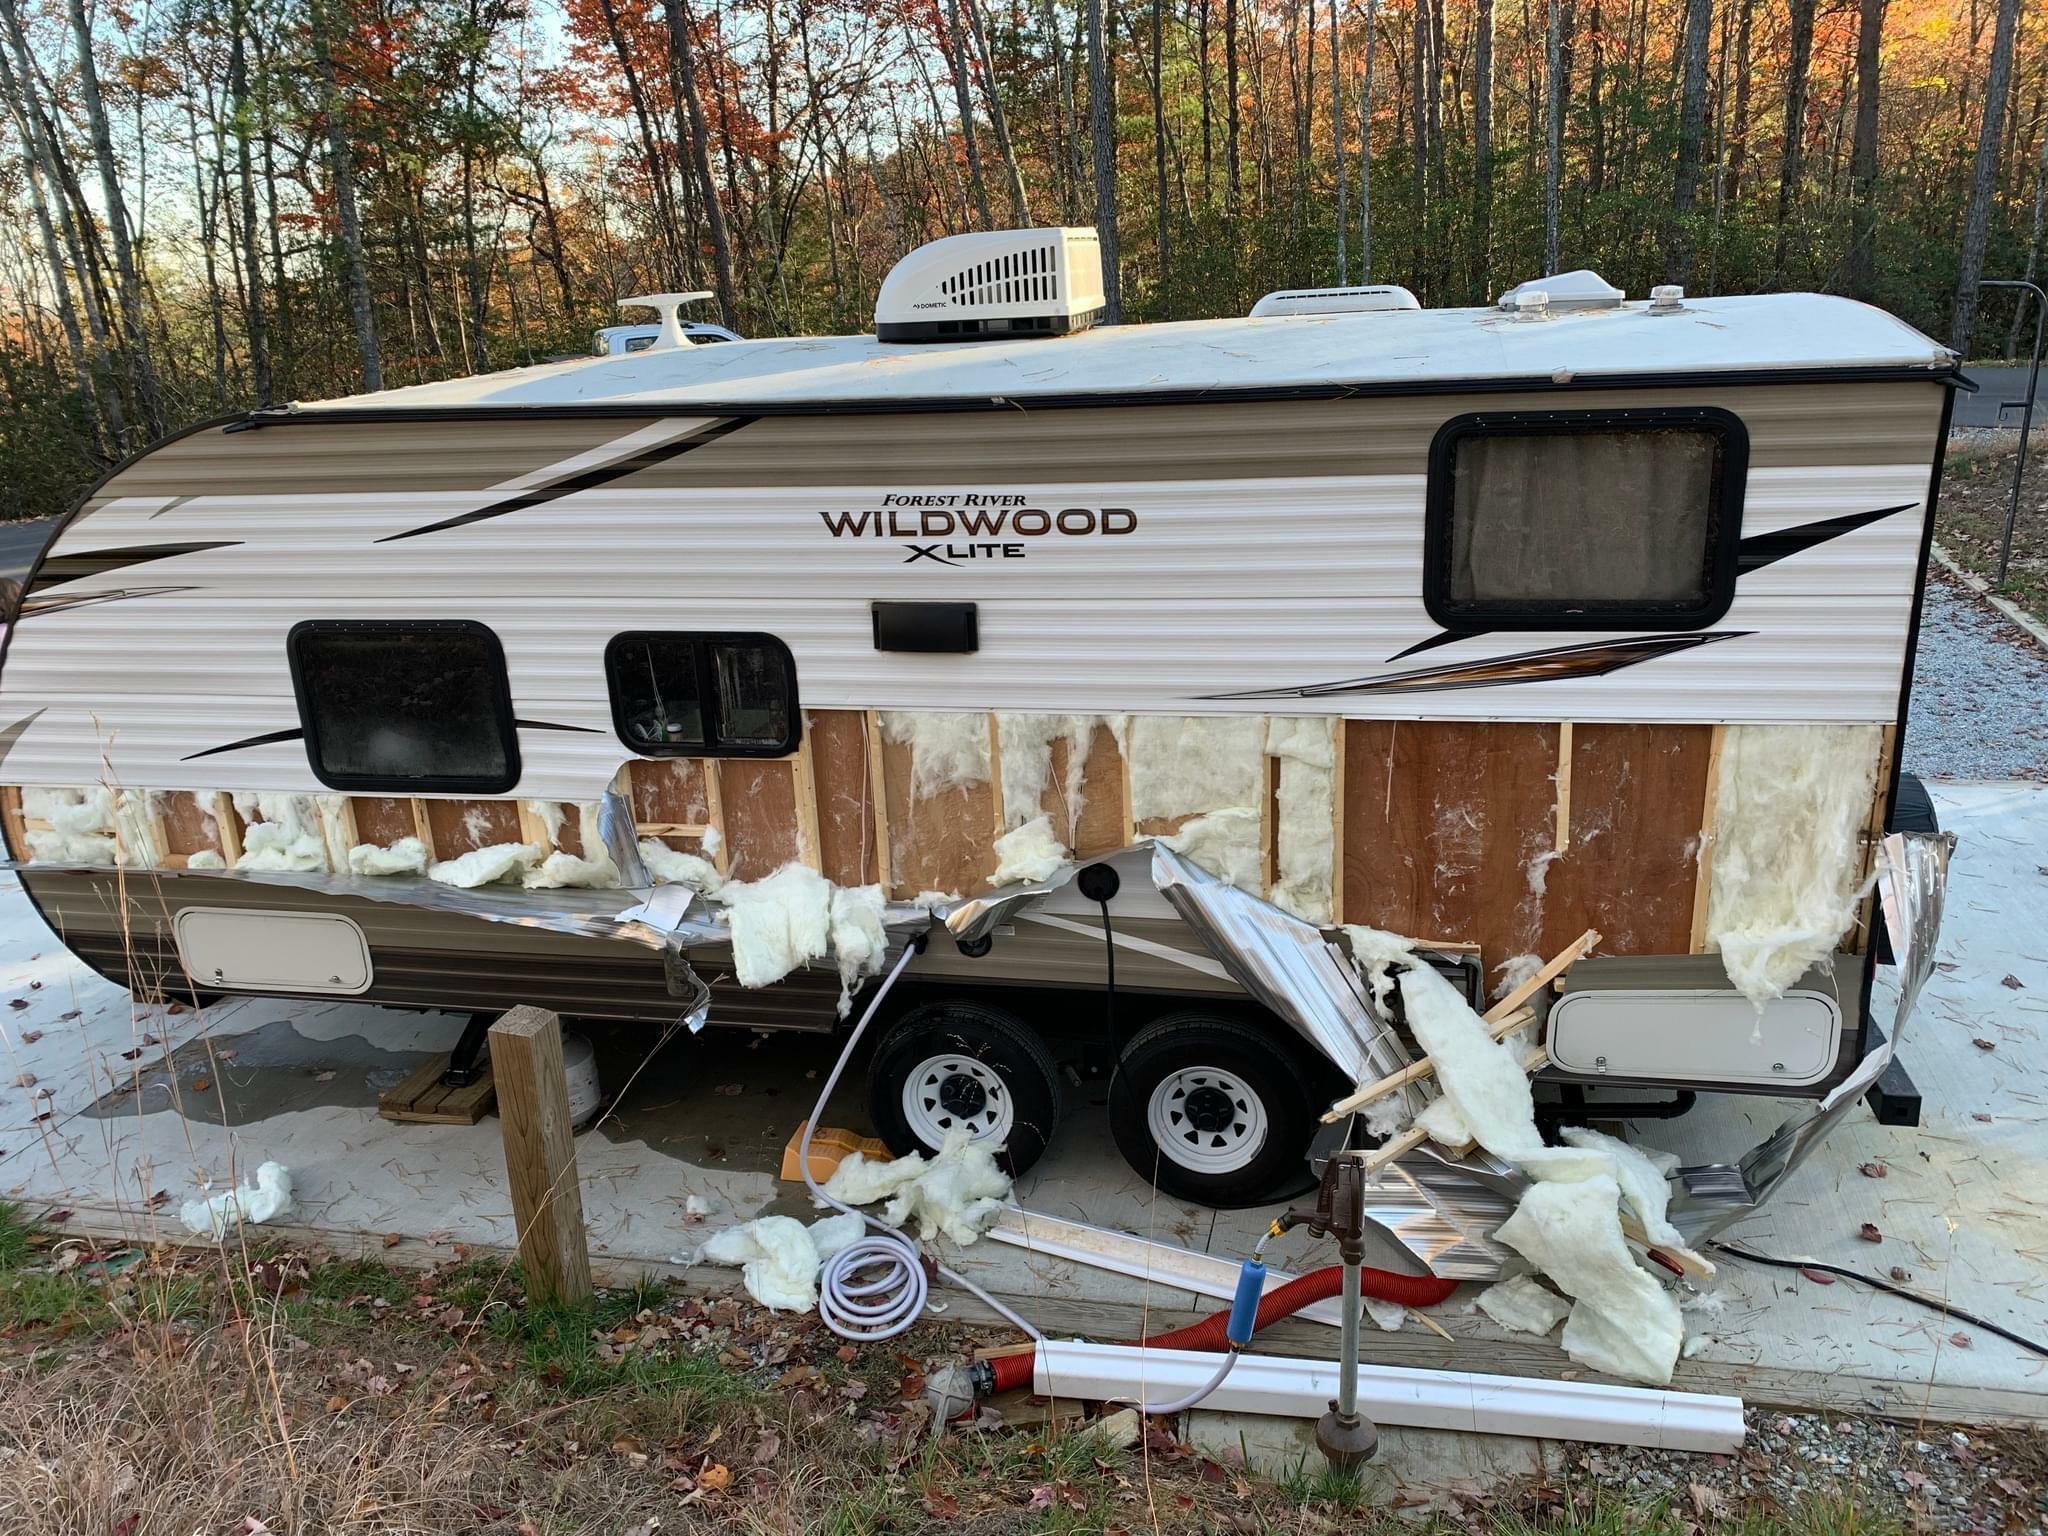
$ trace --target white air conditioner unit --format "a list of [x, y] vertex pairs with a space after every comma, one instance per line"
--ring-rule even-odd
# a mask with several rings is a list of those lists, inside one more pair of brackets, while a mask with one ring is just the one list
[[883, 342], [911, 343], [1009, 339], [1060, 335], [1090, 327], [1104, 304], [1099, 241], [1093, 226], [993, 231], [952, 236], [926, 244], [900, 260], [883, 281], [875, 309], [876, 336]]
[[1256, 302], [1249, 313], [1251, 318], [1286, 316], [1327, 315], [1419, 310], [1419, 302], [1410, 290], [1398, 285], [1372, 285], [1366, 286], [1284, 290], [1269, 293]]

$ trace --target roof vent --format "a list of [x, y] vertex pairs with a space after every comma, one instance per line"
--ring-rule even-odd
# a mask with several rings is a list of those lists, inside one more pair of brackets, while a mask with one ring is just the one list
[[1282, 290], [1269, 293], [1256, 302], [1250, 311], [1250, 318], [1285, 316], [1322, 315], [1418, 310], [1421, 306], [1411, 291], [1398, 285], [1365, 286]]
[[653, 308], [660, 312], [660, 334], [644, 351], [654, 351], [686, 347], [690, 345], [682, 329], [681, 310], [685, 305], [714, 297], [711, 291], [659, 293], [623, 298], [616, 301], [618, 308], [639, 307]]
[[1522, 301], [1526, 293], [1534, 291], [1547, 295], [1549, 311], [1553, 313], [1619, 308], [1626, 295], [1589, 269], [1580, 269], [1570, 272], [1551, 275], [1521, 284], [1501, 296], [1498, 307], [1512, 312], [1526, 307]]
[[1088, 328], [1104, 305], [1098, 232], [1091, 226], [993, 231], [952, 236], [926, 244], [900, 260], [884, 280], [875, 306], [876, 335], [883, 342], [909, 343], [999, 340], [1060, 335]]

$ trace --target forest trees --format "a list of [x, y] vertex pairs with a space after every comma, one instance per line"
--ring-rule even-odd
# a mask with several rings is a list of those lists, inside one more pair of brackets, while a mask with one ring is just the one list
[[2005, 343], [2010, 300], [1979, 320], [1976, 278], [2037, 269], [2048, 194], [2048, 37], [2020, 25], [2018, 0], [1045, 0], [153, 0], [0, 0], [0, 515], [58, 510], [118, 457], [169, 429], [254, 404], [372, 389], [583, 351], [622, 295], [707, 288], [720, 317], [749, 335], [863, 328], [883, 273], [908, 247], [945, 234], [1037, 219], [1099, 226], [1112, 302], [1132, 321], [1240, 313], [1264, 290], [1361, 278], [1409, 284], [1429, 304], [1479, 303], [1551, 266], [1593, 266], [1632, 294], [1669, 279], [1700, 291], [1851, 290], [1962, 346]]

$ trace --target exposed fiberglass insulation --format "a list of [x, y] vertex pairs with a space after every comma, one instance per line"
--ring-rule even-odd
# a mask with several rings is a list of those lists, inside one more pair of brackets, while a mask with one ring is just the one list
[[1684, 1237], [1667, 1217], [1670, 1191], [1667, 1175], [1679, 1160], [1669, 1153], [1651, 1154], [1637, 1147], [1586, 1127], [1565, 1127], [1560, 1134], [1570, 1146], [1606, 1153], [1613, 1161], [1614, 1173], [1623, 1197], [1652, 1246], [1691, 1259], [1711, 1274], [1715, 1266], [1685, 1246]]
[[775, 1215], [758, 1218], [714, 1234], [697, 1250], [696, 1261], [742, 1268], [742, 1285], [758, 1302], [772, 1309], [805, 1312], [816, 1306], [816, 1280], [822, 1263], [860, 1237], [866, 1227], [862, 1218], [841, 1213], [806, 1225], [794, 1217]]
[[1226, 807], [1187, 819], [1176, 832], [1161, 837], [1159, 841], [1231, 886], [1256, 892], [1263, 888], [1263, 824], [1258, 810], [1250, 807]]
[[1395, 985], [1392, 969], [1395, 965], [1411, 967], [1421, 963], [1414, 951], [1415, 941], [1387, 931], [1360, 925], [1345, 925], [1342, 930], [1347, 940], [1352, 960], [1365, 971], [1373, 1001], [1385, 1012], [1384, 1006]]
[[[579, 833], [583, 854], [579, 856], [557, 849], [524, 875], [522, 883], [530, 889], [576, 888], [618, 888], [622, 883], [621, 875], [601, 833], [601, 802], [589, 802], [578, 805]], [[558, 835], [560, 823], [550, 821], [550, 838]]]
[[709, 894], [718, 891], [725, 881], [713, 863], [697, 855], [679, 851], [657, 838], [644, 838], [639, 841], [639, 851], [650, 876], [658, 883], [673, 883], [687, 885], [702, 893]]
[[832, 887], [819, 872], [799, 863], [789, 863], [759, 881], [728, 884], [721, 893], [730, 929], [735, 978], [743, 988], [758, 988], [780, 980], [791, 971], [829, 953]]
[[1723, 737], [1717, 784], [1706, 941], [1721, 953], [1728, 980], [1760, 1009], [1831, 953], [1854, 920], [1863, 851], [1860, 838], [1871, 810], [1882, 728], [1863, 725], [1729, 726]]
[[116, 862], [113, 796], [104, 786], [84, 790], [63, 788], [29, 788], [22, 791], [23, 818], [50, 822], [49, 830], [27, 830], [26, 837], [32, 859], [43, 862], [109, 866]]
[[1070, 844], [1085, 804], [1081, 776], [1094, 730], [1102, 716], [1007, 713], [996, 715], [1000, 783], [1006, 828], [1015, 828], [1035, 818], [1047, 787], [1052, 780], [1052, 746], [1055, 741], [1064, 741], [1066, 771], [1060, 786], [1061, 810], [1058, 820], [1062, 841]]
[[245, 823], [237, 869], [295, 872], [325, 871], [328, 867], [328, 850], [316, 796], [237, 792], [233, 796], [234, 807]]
[[1048, 815], [1040, 814], [998, 837], [992, 845], [999, 861], [991, 881], [996, 886], [1045, 880], [1069, 862], [1067, 846], [1055, 835]]
[[918, 1152], [884, 1162], [874, 1162], [858, 1151], [843, 1159], [823, 1186], [825, 1193], [847, 1205], [860, 1206], [886, 1199], [880, 1220], [893, 1228], [917, 1222], [917, 1236], [927, 1241], [941, 1234], [962, 1247], [972, 1244], [997, 1220], [1013, 1181], [994, 1163], [994, 1149], [986, 1143], [970, 1141], [963, 1126], [949, 1132], [938, 1153], [928, 1160]]
[[347, 866], [352, 874], [366, 877], [422, 874], [426, 868], [427, 856], [425, 845], [417, 836], [407, 836], [386, 847], [366, 843], [353, 846], [347, 852]]
[[1338, 722], [1334, 717], [1272, 717], [1267, 726], [1266, 753], [1279, 761], [1275, 838], [1278, 879], [1269, 896], [1275, 904], [1313, 923], [1331, 922], [1337, 849], [1332, 838]]
[[842, 987], [836, 1008], [840, 1017], [848, 1016], [853, 993], [863, 976], [879, 973], [888, 947], [883, 918], [887, 898], [879, 883], [856, 887], [834, 887], [830, 907], [830, 940]]
[[561, 829], [565, 818], [563, 804], [555, 801], [527, 800], [520, 803], [525, 812], [542, 822], [547, 829], [548, 841], [551, 845], [559, 845]]
[[911, 747], [913, 795], [924, 799], [949, 789], [963, 789], [990, 780], [991, 768], [988, 716], [980, 712], [919, 712], [883, 711], [880, 716], [883, 735], [888, 742]]
[[1490, 1286], [1479, 1294], [1476, 1304], [1489, 1318], [1510, 1331], [1546, 1335], [1565, 1319], [1571, 1309], [1571, 1304], [1529, 1276], [1524, 1275]]
[[1539, 973], [1545, 962], [1542, 956], [1532, 953], [1526, 953], [1512, 957], [1496, 966], [1494, 970], [1499, 979], [1490, 995], [1493, 1001], [1500, 1001]]
[[1636, 1263], [1623, 1237], [1624, 1190], [1630, 1210], [1658, 1247], [1678, 1248], [1664, 1214], [1662, 1177], [1648, 1155], [1602, 1136], [1576, 1136], [1569, 1147], [1546, 1147], [1535, 1126], [1531, 1092], [1512, 1045], [1491, 1040], [1485, 1024], [1444, 977], [1426, 965], [1410, 964], [1399, 980], [1407, 1023], [1433, 1064], [1439, 1093], [1416, 1122], [1437, 1140], [1458, 1143], [1468, 1138], [1519, 1169], [1533, 1181], [1515, 1212], [1496, 1233], [1573, 1299], [1561, 1343], [1572, 1358], [1609, 1373], [1660, 1383], [1669, 1382], [1684, 1334], [1677, 1303], [1656, 1276]]
[[187, 857], [185, 866], [186, 870], [225, 870], [226, 862], [221, 853], [208, 849], [194, 852]]
[[431, 864], [426, 871], [428, 878], [451, 887], [466, 889], [507, 881], [522, 876], [540, 860], [543, 851], [539, 844], [507, 843], [475, 849], [456, 858]]
[[1204, 815], [1229, 809], [1245, 810], [1256, 817], [1265, 793], [1265, 719], [1257, 716], [1139, 716], [1130, 717], [1122, 734], [1129, 775], [1131, 816], [1135, 822]]

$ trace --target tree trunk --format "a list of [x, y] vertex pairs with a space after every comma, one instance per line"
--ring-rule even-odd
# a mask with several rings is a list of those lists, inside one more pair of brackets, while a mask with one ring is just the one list
[[1680, 120], [1671, 217], [1667, 233], [1665, 271], [1667, 283], [1689, 284], [1696, 247], [1692, 226], [1701, 175], [1706, 112], [1708, 56], [1714, 0], [1687, 0], [1682, 51]]
[[1336, 260], [1338, 285], [1349, 284], [1349, 262], [1347, 240], [1349, 217], [1348, 199], [1349, 185], [1346, 169], [1343, 78], [1341, 64], [1339, 0], [1329, 0], [1329, 54], [1331, 93], [1331, 128], [1337, 197], [1336, 228]]
[[1563, 114], [1562, 69], [1562, 0], [1548, 0], [1546, 66], [1546, 141], [1544, 165], [1545, 274], [1556, 273], [1560, 267], [1559, 240], [1559, 209]]
[[1853, 200], [1852, 237], [1848, 260], [1848, 286], [1851, 296], [1873, 303], [1877, 292], [1875, 250], [1881, 36], [1887, 0], [1861, 0], [1856, 57], [1856, 102], [1850, 170]]
[[1202, 137], [1202, 180], [1205, 203], [1213, 197], [1213, 131], [1210, 35], [1210, 0], [1194, 0], [1197, 36], [1197, 55]]
[[1803, 174], [1805, 129], [1815, 6], [1815, 0], [1789, 0], [1788, 60], [1783, 140], [1781, 154], [1772, 286], [1781, 287], [1785, 284], [1791, 223]]
[[334, 192], [350, 308], [356, 334], [362, 389], [370, 393], [382, 388], [382, 363], [375, 311], [370, 288], [354, 182], [353, 154], [334, 62], [326, 5], [314, 0], [309, 9], [311, 37], [319, 74], [329, 156], [329, 170]]
[[964, 0], [965, 13], [981, 67], [984, 89], [999, 153], [1004, 162], [1012, 205], [1012, 217], [1015, 227], [1028, 227], [1031, 219], [1026, 191], [1006, 109], [999, 88], [986, 21], [978, 0]]
[[669, 257], [668, 274], [659, 286], [677, 288], [695, 284], [694, 252], [686, 253], [683, 229], [675, 204], [666, 158], [654, 129], [651, 112], [628, 46], [620, 28], [613, 0], [598, 0], [600, 13], [619, 67], [647, 160], [656, 218]]
[[1373, 244], [1371, 186], [1372, 155], [1371, 148], [1373, 73], [1377, 26], [1377, 0], [1367, 0], [1366, 37], [1360, 95], [1360, 220], [1360, 282], [1369, 286], [1373, 280]]
[[1169, 188], [1163, 82], [1164, 0], [1152, 0], [1150, 42], [1150, 89], [1153, 121], [1155, 188], [1155, 233], [1160, 298], [1164, 298], [1170, 287], [1171, 267]]
[[690, 150], [713, 248], [715, 276], [714, 287], [722, 324], [736, 330], [739, 322], [735, 292], [732, 251], [726, 219], [712, 171], [707, 128], [696, 76], [696, 61], [686, 0], [663, 0], [672, 69], [686, 106]]
[[2019, 0], [2000, 0], [1970, 192], [1964, 223], [1950, 345], [1965, 360], [1970, 356], [1979, 304], [1978, 283], [1984, 267], [1997, 166], [2019, 14]]
[[1739, 197], [1746, 153], [1751, 101], [1751, 72], [1753, 25], [1755, 0], [1740, 0], [1735, 49], [1735, 97], [1730, 117], [1729, 140], [1723, 184], [1724, 201], [1732, 205]]
[[1477, 302], [1486, 303], [1491, 291], [1491, 230], [1494, 194], [1493, 89], [1494, 0], [1475, 0], [1474, 21], [1473, 113], [1474, 199], [1473, 281]]
[[1116, 153], [1110, 79], [1103, 12], [1105, 0], [1085, 0], [1089, 64], [1089, 116], [1093, 163], [1096, 225], [1100, 242], [1104, 297], [1103, 321], [1107, 324], [1121, 324], [1120, 270], [1116, 218]]
[[[1422, 0], [1412, 0], [1410, 110], [1412, 147], [1413, 243], [1413, 270], [1419, 281], [1428, 269], [1429, 233], [1429, 203], [1427, 173], [1428, 153], [1427, 80], [1430, 52], [1427, 7]], [[1424, 282], [1424, 293], [1434, 296], [1431, 286]]]
[[969, 187], [980, 229], [994, 228], [982, 167], [971, 102], [967, 46], [961, 15], [961, 0], [950, 0], [945, 18], [947, 56], [968, 170]]
[[252, 391], [259, 407], [272, 405], [274, 387], [268, 345], [268, 321], [257, 239], [257, 208], [249, 132], [250, 103], [245, 43], [246, 9], [239, 0], [230, 9], [229, 85], [239, 204], [245, 335], [249, 354]]
[[1237, 13], [1240, 0], [1223, 0], [1224, 12], [1225, 81], [1226, 205], [1233, 210], [1239, 206], [1241, 191], [1240, 90]]

